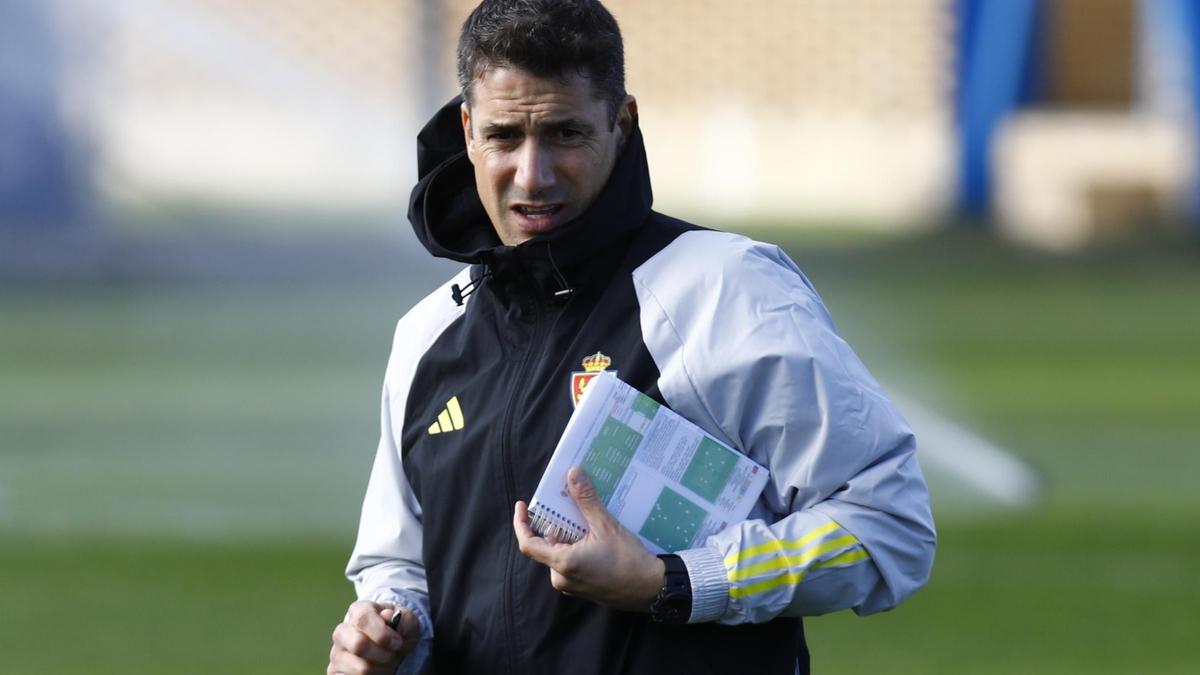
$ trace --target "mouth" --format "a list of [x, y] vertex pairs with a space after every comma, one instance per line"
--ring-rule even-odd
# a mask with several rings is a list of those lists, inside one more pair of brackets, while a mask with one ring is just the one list
[[551, 204], [547, 205], [518, 205], [511, 208], [521, 216], [532, 219], [541, 219], [550, 217], [562, 210], [563, 205], [559, 204]]
[[564, 209], [564, 204], [546, 204], [532, 205], [525, 204], [512, 206], [511, 210], [517, 217], [517, 221], [523, 229], [534, 231], [543, 231], [551, 228], [557, 224], [558, 216]]

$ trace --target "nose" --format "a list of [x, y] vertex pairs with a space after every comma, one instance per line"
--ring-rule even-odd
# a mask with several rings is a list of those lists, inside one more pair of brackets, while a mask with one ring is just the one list
[[549, 148], [544, 148], [534, 139], [530, 139], [520, 148], [517, 160], [517, 168], [514, 181], [516, 187], [524, 192], [529, 196], [533, 196], [554, 186], [556, 178], [553, 153]]

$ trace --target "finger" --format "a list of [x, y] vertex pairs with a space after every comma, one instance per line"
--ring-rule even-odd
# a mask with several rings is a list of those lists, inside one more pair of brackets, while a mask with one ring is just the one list
[[557, 540], [556, 533], [552, 531], [544, 537], [538, 534], [532, 529], [531, 522], [528, 516], [528, 507], [524, 501], [518, 501], [515, 505], [513, 526], [520, 542], [522, 538], [535, 539], [541, 539], [551, 545], [551, 550], [558, 552], [571, 545]]
[[555, 545], [535, 534], [529, 524], [526, 504], [522, 500], [515, 504], [513, 526], [518, 542], [518, 548], [523, 555], [543, 564], [551, 566], [556, 559]]
[[531, 538], [537, 536], [530, 524], [527, 504], [523, 501], [517, 501], [514, 510], [513, 526], [519, 540], [522, 538]]
[[597, 526], [606, 523], [611, 517], [605, 506], [601, 501], [593, 483], [584, 471], [578, 467], [572, 467], [568, 473], [568, 487], [570, 494], [587, 522], [590, 531]]
[[587, 597], [587, 586], [578, 580], [573, 578], [554, 569], [551, 569], [550, 582], [552, 588], [561, 594], [568, 597]]
[[524, 552], [523, 547], [532, 543], [542, 538], [532, 529], [528, 515], [528, 507], [524, 501], [517, 501], [514, 508], [514, 515], [513, 522], [514, 532], [518, 540], [519, 547], [522, 547], [522, 552]]
[[420, 639], [421, 633], [421, 627], [420, 622], [417, 616], [413, 611], [406, 609], [400, 609], [400, 619], [396, 627], [397, 632], [400, 634], [404, 641], [404, 645], [403, 650], [407, 651], [415, 648]]
[[389, 627], [396, 631], [396, 623], [394, 623], [400, 619], [396, 618], [401, 615], [401, 608], [397, 606], [389, 606], [379, 611], [380, 618], [381, 617]]
[[396, 650], [385, 648], [373, 642], [364, 634], [351, 624], [342, 623], [335, 629], [333, 637], [334, 649], [360, 658], [374, 664], [383, 664], [394, 658]]
[[364, 601], [360, 601], [351, 605], [346, 622], [361, 633], [374, 644], [393, 652], [397, 651], [404, 645], [400, 635], [389, 626], [382, 613], [385, 609], [394, 609], [392, 605], [386, 605]]
[[420, 622], [415, 613], [409, 609], [398, 606], [392, 609], [385, 609], [380, 615], [386, 620], [389, 627], [401, 636], [403, 643], [399, 649], [400, 653], [407, 653], [416, 647], [420, 639]]
[[343, 673], [347, 675], [358, 675], [370, 672], [373, 664], [360, 656], [344, 651], [337, 651], [331, 655], [330, 663], [327, 669], [327, 673]]

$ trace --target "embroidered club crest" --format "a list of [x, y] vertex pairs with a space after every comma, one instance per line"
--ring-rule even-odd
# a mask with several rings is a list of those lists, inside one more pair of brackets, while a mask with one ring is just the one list
[[573, 371], [570, 382], [570, 390], [573, 406], [577, 406], [589, 382], [602, 372], [611, 372], [616, 373], [616, 371], [608, 371], [608, 367], [612, 362], [611, 358], [598, 351], [596, 353], [586, 357], [581, 361], [585, 371]]

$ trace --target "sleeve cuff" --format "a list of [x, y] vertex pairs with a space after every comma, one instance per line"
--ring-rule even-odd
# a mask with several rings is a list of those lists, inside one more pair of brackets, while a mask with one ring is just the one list
[[432, 623], [421, 603], [415, 602], [406, 595], [385, 591], [363, 598], [373, 602], [393, 604], [412, 611], [417, 617], [421, 628], [421, 638], [416, 648], [407, 655], [397, 671], [397, 675], [403, 675], [416, 674], [428, 672], [430, 661], [432, 641]]
[[705, 547], [676, 552], [686, 565], [692, 590], [692, 608], [689, 623], [717, 621], [724, 613], [728, 604], [729, 588], [725, 566], [721, 556], [715, 549]]

